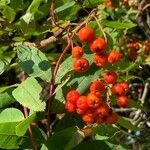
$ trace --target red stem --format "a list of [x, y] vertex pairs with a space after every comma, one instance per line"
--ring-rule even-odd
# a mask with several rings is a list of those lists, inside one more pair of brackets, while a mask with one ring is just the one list
[[48, 102], [48, 118], [47, 131], [47, 135], [50, 136], [50, 122], [51, 124], [50, 118], [50, 114], [52, 102], [52, 98], [54, 90], [55, 81], [58, 70], [61, 63], [64, 57], [64, 56], [69, 49], [70, 49], [71, 45], [71, 39], [69, 35], [67, 39], [67, 44], [65, 48], [63, 50], [58, 60], [54, 69], [54, 70], [50, 84], [50, 91], [49, 92], [50, 98]]

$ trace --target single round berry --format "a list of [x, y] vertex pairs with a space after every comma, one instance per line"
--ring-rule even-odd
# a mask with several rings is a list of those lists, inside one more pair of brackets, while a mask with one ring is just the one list
[[82, 116], [82, 120], [89, 123], [94, 123], [94, 118], [92, 114], [91, 113], [87, 113]]
[[99, 98], [93, 93], [89, 93], [87, 96], [87, 102], [89, 106], [89, 107], [96, 108], [102, 103], [102, 100]]
[[108, 72], [104, 73], [104, 81], [109, 84], [114, 84], [116, 82], [117, 78], [117, 74], [113, 71], [106, 71]]
[[109, 0], [109, 1], [105, 3], [105, 7], [110, 8], [114, 10], [115, 8], [115, 6], [111, 0]]
[[99, 67], [103, 67], [107, 65], [108, 63], [108, 58], [106, 54], [95, 54], [93, 58], [93, 60], [97, 67], [98, 66]]
[[108, 115], [109, 111], [109, 106], [105, 103], [103, 104], [101, 104], [96, 110], [96, 114], [97, 114], [102, 117], [104, 117]]
[[112, 64], [114, 64], [118, 62], [119, 60], [120, 62], [121, 57], [121, 53], [117, 51], [111, 51], [109, 55], [108, 56], [108, 62]]
[[126, 94], [129, 90], [129, 84], [126, 82], [122, 82], [120, 83], [123, 88], [124, 88]]
[[120, 107], [128, 107], [129, 105], [129, 98], [126, 96], [119, 96], [117, 99], [117, 105]]
[[109, 114], [106, 119], [106, 123], [111, 124], [115, 124], [118, 120], [118, 115], [115, 113], [113, 112]]
[[100, 97], [102, 92], [106, 91], [105, 90], [105, 87], [103, 83], [99, 80], [95, 80], [97, 81], [92, 82], [90, 86], [90, 92], [96, 94], [97, 97]]
[[78, 99], [77, 104], [77, 108], [81, 109], [85, 111], [89, 108], [89, 106], [87, 102], [87, 97], [85, 96], [80, 96]]
[[116, 83], [112, 88], [112, 93], [116, 95], [125, 95], [126, 93], [124, 88], [120, 83]]
[[89, 42], [93, 40], [95, 38], [94, 31], [92, 28], [88, 27], [83, 27], [83, 28], [79, 30], [78, 34], [77, 34], [79, 39], [80, 39], [81, 42]]
[[91, 51], [95, 52], [96, 53], [100, 54], [104, 52], [106, 47], [106, 43], [105, 39], [101, 38], [97, 38], [90, 43], [90, 47]]
[[68, 92], [66, 96], [67, 101], [76, 105], [76, 103], [79, 97], [80, 97], [80, 93], [79, 92], [75, 90], [72, 90]]
[[86, 72], [89, 68], [89, 61], [85, 58], [78, 58], [80, 59], [76, 59], [73, 64], [73, 69], [77, 72], [82, 73]]
[[72, 50], [72, 56], [75, 58], [81, 58], [83, 56], [84, 52], [83, 48], [79, 46], [75, 46]]
[[68, 101], [65, 105], [65, 109], [69, 112], [74, 112], [76, 110], [76, 106], [73, 104], [69, 102]]

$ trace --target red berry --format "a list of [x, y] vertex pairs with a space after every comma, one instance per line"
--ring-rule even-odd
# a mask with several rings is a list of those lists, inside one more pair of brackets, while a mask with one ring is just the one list
[[76, 110], [77, 114], [83, 115], [84, 113], [85, 115], [86, 110], [78, 108]]
[[90, 123], [94, 123], [94, 119], [93, 114], [89, 113], [87, 113], [82, 116], [83, 121]]
[[76, 59], [73, 64], [73, 67], [76, 72], [82, 73], [86, 72], [89, 68], [89, 61], [85, 58], [78, 58], [80, 59]]
[[105, 39], [101, 38], [96, 38], [95, 40], [90, 43], [90, 47], [91, 51], [96, 52], [94, 53], [99, 53], [99, 54], [104, 52], [106, 47], [106, 43]]
[[118, 120], [118, 115], [115, 113], [113, 112], [109, 114], [106, 119], [106, 123], [111, 124], [115, 124]]
[[76, 103], [79, 97], [80, 97], [80, 93], [79, 92], [75, 90], [72, 90], [68, 92], [66, 96], [67, 101], [76, 105]]
[[83, 48], [79, 46], [75, 46], [72, 50], [72, 56], [75, 58], [81, 58], [83, 56], [84, 52]]
[[73, 104], [69, 102], [68, 101], [65, 105], [65, 109], [69, 112], [74, 112], [76, 110], [76, 106]]
[[117, 78], [117, 74], [115, 72], [111, 71], [107, 71], [104, 75], [104, 81], [109, 84], [114, 84], [116, 82]]
[[94, 34], [94, 30], [92, 28], [88, 27], [83, 27], [83, 28], [79, 30], [78, 35], [77, 33], [79, 40], [80, 38], [80, 41], [84, 42], [88, 42], [92, 41], [95, 37]]
[[89, 107], [96, 108], [102, 103], [102, 100], [99, 98], [93, 93], [89, 93], [87, 96], [87, 102], [89, 106]]
[[122, 82], [120, 83], [123, 88], [124, 88], [126, 94], [129, 90], [129, 84], [126, 82]]
[[112, 93], [118, 95], [125, 95], [126, 93], [124, 87], [119, 83], [115, 84], [112, 88]]
[[106, 66], [108, 62], [108, 58], [106, 54], [95, 54], [93, 58], [94, 63], [98, 66], [101, 67], [102, 67]]
[[129, 105], [129, 98], [126, 96], [119, 96], [117, 99], [117, 105], [121, 107], [128, 107]]
[[108, 62], [112, 64], [114, 64], [118, 62], [121, 58], [121, 53], [117, 51], [111, 51], [108, 57]]
[[115, 6], [111, 0], [107, 2], [106, 1], [105, 6], [108, 8], [112, 8], [114, 11], [115, 7]]
[[95, 80], [97, 81], [92, 82], [90, 86], [90, 92], [96, 94], [96, 96], [100, 97], [102, 92], [106, 91], [105, 90], [105, 87], [101, 81], [99, 80]]
[[81, 109], [85, 111], [89, 108], [87, 101], [87, 97], [85, 96], [80, 96], [78, 99], [77, 104], [77, 108]]
[[98, 114], [100, 116], [104, 117], [108, 115], [109, 111], [109, 106], [105, 103], [103, 104], [101, 104], [96, 110], [96, 114]]

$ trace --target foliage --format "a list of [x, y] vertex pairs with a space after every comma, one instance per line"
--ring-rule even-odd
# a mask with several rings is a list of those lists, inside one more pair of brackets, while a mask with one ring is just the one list
[[[149, 97], [144, 96], [143, 87], [149, 89], [149, 73], [147, 68], [144, 77], [139, 74], [145, 69], [138, 71], [140, 65], [143, 69], [145, 63], [149, 64], [149, 58], [150, 46], [146, 31], [143, 32], [135, 18], [138, 13], [138, 6], [140, 3], [135, 0], [133, 4], [130, 0], [125, 5], [125, 0], [113, 0], [114, 7], [106, 5], [107, 0], [27, 0], [0, 0], [0, 75], [1, 79], [0, 86], [0, 149], [39, 149], [44, 150], [48, 149], [57, 150], [77, 150], [84, 149], [88, 150], [92, 149], [95, 150], [100, 149], [104, 150], [123, 149], [133, 149], [135, 143], [140, 139], [135, 134], [138, 130], [142, 136], [144, 132], [145, 126], [150, 123], [146, 115], [149, 109], [145, 102]], [[130, 90], [128, 94], [131, 100], [131, 104], [129, 108], [118, 108], [115, 101], [116, 97], [110, 92], [110, 102], [113, 110], [119, 114], [119, 120], [115, 125], [99, 124], [88, 124], [82, 121], [81, 117], [74, 113], [69, 114], [64, 108], [66, 101], [66, 93], [72, 89], [76, 89], [82, 94], [87, 94], [90, 85], [93, 81], [103, 77], [105, 70], [112, 70], [118, 72], [118, 82], [127, 81], [130, 83]], [[91, 53], [89, 45], [80, 41], [77, 36], [77, 31], [87, 24], [93, 28], [97, 37], [102, 37], [107, 39], [107, 44], [106, 51], [109, 52], [113, 49], [122, 53], [122, 58], [116, 65], [110, 64], [105, 67], [97, 67], [93, 62], [93, 53]], [[78, 73], [73, 70], [72, 64], [74, 60], [70, 54], [71, 45], [78, 45], [82, 45], [86, 53], [84, 56], [90, 62], [90, 69], [84, 73]], [[146, 116], [144, 121], [138, 122], [133, 114], [141, 114]], [[131, 50], [128, 44], [138, 42], [138, 48]], [[137, 92], [136, 86], [142, 88], [142, 92]], [[128, 137], [132, 137], [132, 140], [128, 140]], [[143, 143], [142, 147], [144, 150], [145, 146]], [[134, 113], [130, 114], [131, 110]], [[145, 134], [148, 138], [150, 136]]]

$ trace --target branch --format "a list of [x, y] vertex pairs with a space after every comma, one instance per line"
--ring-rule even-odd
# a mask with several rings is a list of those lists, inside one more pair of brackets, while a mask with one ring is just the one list
[[50, 98], [48, 102], [48, 118], [47, 133], [49, 137], [50, 135], [50, 123], [51, 123], [50, 119], [50, 115], [52, 102], [52, 98], [54, 90], [55, 80], [59, 67], [64, 57], [64, 56], [69, 49], [70, 49], [71, 45], [72, 41], [71, 43], [72, 39], [71, 41], [71, 35], [68, 34], [67, 43], [67, 45], [63, 50], [56, 64], [52, 77], [50, 84], [50, 89], [49, 94]]

